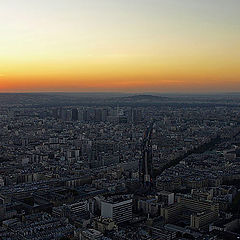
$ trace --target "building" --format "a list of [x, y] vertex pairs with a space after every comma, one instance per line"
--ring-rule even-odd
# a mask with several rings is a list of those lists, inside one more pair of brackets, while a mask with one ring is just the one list
[[117, 228], [117, 227], [114, 221], [112, 220], [114, 219], [107, 218], [97, 217], [99, 218], [95, 218], [93, 219], [93, 223], [94, 229], [95, 229], [103, 233], [107, 232], [105, 231], [110, 231], [118, 229]]
[[174, 193], [169, 192], [165, 191], [162, 191], [157, 193], [157, 197], [160, 202], [163, 202], [168, 205], [174, 204]]
[[88, 202], [86, 201], [80, 201], [82, 202], [78, 202], [68, 205], [71, 212], [75, 214], [82, 214], [87, 212], [89, 208], [88, 206]]
[[151, 230], [152, 236], [155, 238], [153, 239], [166, 240], [171, 240], [176, 239], [176, 232], [165, 230], [167, 229], [161, 228], [155, 228], [153, 227], [149, 230]]
[[68, 217], [74, 215], [74, 216], [79, 215], [83, 215], [87, 213], [89, 208], [88, 206], [88, 202], [86, 201], [82, 201], [71, 204], [64, 204], [63, 206], [55, 207], [53, 208], [52, 212], [53, 216], [58, 217]]
[[179, 216], [181, 216], [181, 214], [184, 208], [183, 207], [180, 203], [175, 203], [175, 204], [168, 206], [162, 207], [160, 210], [160, 214], [164, 219], [166, 223], [172, 223], [178, 220]]
[[191, 216], [191, 227], [199, 230], [204, 229], [208, 229], [209, 224], [218, 219], [218, 215], [217, 212], [211, 211], [207, 211], [209, 212], [205, 212], [193, 214]]
[[114, 198], [110, 198], [101, 202], [101, 216], [105, 218], [109, 218], [113, 219], [116, 223], [120, 223], [127, 222], [132, 220], [132, 199], [129, 198], [125, 196], [119, 196]]
[[81, 231], [79, 235], [79, 239], [82, 240], [101, 240], [103, 238], [103, 234], [101, 232], [94, 229], [86, 229], [88, 230]]
[[77, 121], [78, 119], [78, 109], [72, 109], [72, 119], [73, 121]]

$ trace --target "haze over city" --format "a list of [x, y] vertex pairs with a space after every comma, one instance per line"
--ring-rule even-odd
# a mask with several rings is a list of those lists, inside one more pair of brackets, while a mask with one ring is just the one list
[[240, 91], [240, 17], [239, 13], [240, 5], [239, 0], [203, 0], [199, 1], [185, 0], [122, 0], [118, 1], [106, 0], [50, 0], [33, 1], [25, 0], [0, 1], [0, 92], [77, 92], [186, 92], [190, 93], [199, 92], [225, 92]]

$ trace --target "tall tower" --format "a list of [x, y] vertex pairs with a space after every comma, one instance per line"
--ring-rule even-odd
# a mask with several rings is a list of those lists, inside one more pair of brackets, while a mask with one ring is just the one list
[[152, 177], [153, 173], [152, 162], [152, 140], [153, 122], [146, 131], [144, 135], [144, 137], [142, 145], [142, 159], [140, 160], [139, 169], [139, 180], [143, 187], [146, 188], [151, 188], [152, 184]]

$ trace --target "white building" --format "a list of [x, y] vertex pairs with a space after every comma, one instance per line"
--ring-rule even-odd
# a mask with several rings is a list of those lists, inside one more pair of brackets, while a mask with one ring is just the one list
[[101, 216], [105, 218], [109, 218], [113, 219], [116, 223], [121, 223], [126, 222], [132, 220], [132, 199], [131, 199], [124, 197], [116, 197], [114, 198], [110, 198], [106, 200], [101, 201]]

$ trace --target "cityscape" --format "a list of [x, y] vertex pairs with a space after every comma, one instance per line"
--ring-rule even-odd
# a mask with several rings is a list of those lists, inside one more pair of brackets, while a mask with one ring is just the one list
[[[239, 239], [240, 233], [240, 101], [240, 95], [192, 96], [170, 96], [126, 94], [88, 94], [36, 94], [1, 94], [0, 115], [0, 216], [2, 224], [0, 234], [1, 239], [110, 239], [114, 240], [141, 239], [167, 240], [176, 239]], [[65, 104], [59, 105], [59, 98], [63, 99]], [[18, 99], [17, 103], [11, 99]]]

